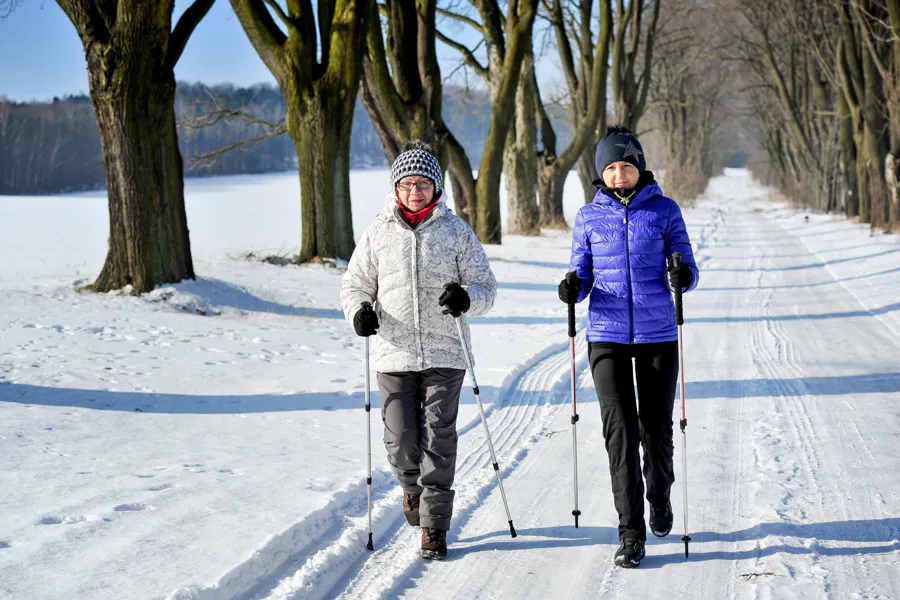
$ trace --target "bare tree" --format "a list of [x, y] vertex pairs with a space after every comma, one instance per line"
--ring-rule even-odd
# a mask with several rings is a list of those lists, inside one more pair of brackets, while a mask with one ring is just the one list
[[57, 0], [79, 33], [87, 59], [90, 92], [99, 130], [108, 191], [110, 224], [109, 251], [101, 274], [91, 287], [96, 291], [107, 291], [131, 285], [135, 294], [149, 291], [159, 284], [194, 278], [183, 192], [183, 168], [178, 146], [174, 108], [175, 86], [174, 69], [192, 32], [211, 7], [215, 0], [195, 0], [182, 15], [173, 30], [171, 26], [174, 1], [144, 2], [137, 0]]
[[287, 0], [285, 9], [275, 0], [231, 0], [231, 4], [252, 44], [278, 83], [286, 103], [288, 132], [295, 143], [299, 162], [302, 210], [302, 238], [299, 261], [305, 262], [318, 258], [348, 259], [355, 248], [350, 205], [349, 160], [353, 113], [360, 81], [365, 40], [365, 27], [369, 4], [367, 0], [321, 0], [315, 12], [309, 0]]
[[601, 0], [598, 5], [596, 42], [592, 44], [593, 0], [580, 0], [565, 7], [561, 0], [543, 1], [554, 32], [561, 65], [569, 93], [569, 106], [575, 131], [572, 140], [561, 153], [557, 153], [557, 138], [544, 102], [538, 96], [538, 114], [543, 148], [539, 156], [539, 169], [538, 173], [541, 215], [541, 224], [546, 227], [566, 227], [563, 211], [563, 186], [572, 166], [578, 163], [583, 186], [585, 202], [589, 202], [595, 193], [592, 182], [596, 174], [593, 160], [594, 148], [600, 133], [605, 130], [607, 95], [608, 64], [613, 30], [612, 0]]
[[[608, 74], [611, 86], [614, 123], [623, 125], [636, 132], [639, 122], [645, 111], [652, 74], [653, 52], [662, 0], [616, 0], [610, 51], [611, 59]], [[589, 202], [595, 192], [592, 183], [597, 176], [594, 161], [594, 147], [605, 129], [606, 116], [604, 99], [604, 110], [598, 118], [595, 138], [583, 147], [575, 165], [585, 194], [585, 201]], [[650, 18], [645, 29], [644, 18]], [[575, 35], [574, 27], [570, 32], [571, 37]]]
[[477, 28], [483, 35], [487, 51], [488, 66], [482, 65], [470, 49], [437, 31], [438, 38], [460, 51], [469, 66], [489, 83], [492, 94], [491, 124], [478, 172], [477, 180], [473, 177], [470, 163], [461, 146], [449, 143], [451, 180], [455, 194], [458, 187], [475, 190], [476, 209], [469, 214], [474, 217], [473, 227], [482, 243], [501, 243], [501, 232], [499, 190], [507, 140], [516, 118], [516, 99], [523, 69], [522, 65], [532, 45], [532, 30], [537, 11], [537, 0], [510, 0], [504, 13], [498, 0], [469, 0], [478, 12], [480, 20], [445, 9], [438, 9], [440, 13]]
[[[654, 47], [662, 0], [638, 0], [634, 1], [618, 0], [616, 14], [616, 27], [612, 53], [612, 88], [615, 122], [636, 131], [646, 106], [652, 70]], [[644, 17], [649, 17], [649, 22], [644, 32]], [[636, 71], [640, 61], [641, 71]]]
[[713, 156], [715, 130], [729, 117], [723, 113], [722, 91], [731, 84], [726, 64], [720, 53], [722, 45], [719, 33], [721, 18], [718, 8], [698, 5], [690, 0], [671, 0], [667, 5], [667, 18], [660, 27], [655, 45], [658, 50], [654, 68], [648, 110], [663, 139], [666, 165], [665, 188], [668, 194], [682, 201], [689, 201], [701, 194], [720, 163]]
[[[451, 146], [459, 154], [461, 146], [443, 121], [443, 85], [435, 47], [436, 31], [435, 24], [437, 0], [419, 0], [415, 3], [401, 0], [387, 0], [378, 5], [375, 0], [369, 0], [371, 14], [380, 9], [381, 16], [386, 27], [386, 40], [381, 19], [373, 18], [368, 21], [366, 40], [367, 48], [363, 62], [362, 101], [381, 140], [385, 154], [391, 163], [396, 158], [404, 141], [416, 138], [428, 142], [437, 150], [442, 167], [446, 170], [450, 162]], [[455, 176], [451, 181], [456, 212], [471, 225], [475, 201], [474, 182], [470, 179], [466, 187]]]
[[[776, 132], [763, 135], [761, 141], [776, 170], [781, 172], [779, 185], [788, 195], [806, 205], [832, 209], [842, 204], [848, 216], [856, 216], [874, 228], [890, 229], [897, 225], [896, 161], [891, 150], [900, 149], [900, 109], [897, 88], [898, 37], [895, 22], [900, 23], [900, 8], [896, 0], [725, 0], [741, 20], [732, 33], [743, 62], [754, 74], [759, 91], [755, 93], [756, 121], [766, 127], [777, 127]], [[767, 103], [777, 108], [776, 119], [763, 108]]]

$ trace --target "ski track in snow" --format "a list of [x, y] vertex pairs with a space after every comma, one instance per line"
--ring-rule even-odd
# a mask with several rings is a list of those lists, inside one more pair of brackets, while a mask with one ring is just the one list
[[[371, 553], [364, 548], [367, 537], [366, 486], [364, 479], [334, 496], [326, 506], [270, 540], [246, 562], [237, 567], [208, 587], [178, 589], [168, 596], [168, 600], [218, 600], [226, 598], [292, 598], [308, 600], [333, 597], [337, 588], [348, 583], [350, 577], [364, 563], [364, 569], [372, 569], [382, 586], [385, 581], [398, 582], [419, 564], [420, 529], [409, 529], [397, 508], [401, 502], [402, 491], [389, 471], [374, 473], [372, 518], [376, 551]], [[504, 478], [520, 463], [544, 426], [566, 403], [551, 405], [550, 400], [568, 391], [568, 355], [563, 352], [569, 346], [556, 344], [545, 349], [510, 374], [502, 387], [499, 401], [485, 408], [496, 455]], [[459, 522], [483, 501], [497, 483], [480, 419], [477, 415], [470, 422], [458, 428], [460, 439], [456, 475], [454, 521]], [[373, 410], [373, 452], [379, 451], [375, 433], [380, 429], [380, 416]], [[356, 575], [355, 582], [365, 575], [365, 570]], [[502, 513], [502, 505], [495, 508]]]

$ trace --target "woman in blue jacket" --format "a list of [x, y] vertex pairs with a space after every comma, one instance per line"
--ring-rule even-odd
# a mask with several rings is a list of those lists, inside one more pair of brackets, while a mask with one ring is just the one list
[[[674, 480], [673, 459], [673, 410], [678, 374], [677, 328], [671, 290], [691, 291], [697, 286], [699, 275], [681, 211], [675, 201], [663, 195], [651, 172], [647, 170], [641, 144], [628, 129], [612, 126], [596, 148], [595, 165], [601, 177], [593, 183], [599, 189], [592, 202], [579, 209], [573, 234], [571, 268], [577, 276], [562, 280], [558, 292], [563, 303], [577, 303], [589, 297], [587, 337], [592, 374], [600, 404], [614, 500], [619, 517], [619, 547], [613, 560], [620, 567], [637, 567], [645, 553], [644, 488], [650, 508], [649, 527], [656, 536], [663, 537], [672, 529], [673, 516], [669, 493]], [[680, 268], [672, 267], [669, 259], [675, 251], [683, 254]], [[639, 412], [634, 390], [632, 358], [640, 404]], [[639, 442], [644, 451], [643, 476], [640, 461]]]

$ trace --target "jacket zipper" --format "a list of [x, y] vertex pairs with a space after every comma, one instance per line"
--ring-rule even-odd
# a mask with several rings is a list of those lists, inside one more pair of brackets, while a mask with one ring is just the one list
[[629, 343], [634, 343], [633, 309], [633, 304], [631, 278], [629, 240], [629, 230], [628, 207], [629, 206], [625, 205], [625, 211], [624, 224], [626, 225], [625, 232], [626, 266], [626, 274], [628, 295], [629, 315]]
[[413, 296], [414, 326], [418, 353], [418, 367], [420, 371], [423, 367], [424, 361], [424, 350], [422, 340], [420, 320], [417, 268], [417, 237], [415, 231], [410, 229], [412, 240], [411, 265], [411, 272]]
[[395, 217], [411, 232], [412, 247], [411, 256], [411, 276], [413, 295], [413, 303], [414, 325], [418, 354], [417, 358], [419, 371], [424, 369], [424, 349], [421, 332], [420, 319], [418, 286], [417, 269], [417, 241], [416, 229], [420, 229], [427, 223], [431, 222], [435, 217], [434, 210], [415, 230], [399, 216]]

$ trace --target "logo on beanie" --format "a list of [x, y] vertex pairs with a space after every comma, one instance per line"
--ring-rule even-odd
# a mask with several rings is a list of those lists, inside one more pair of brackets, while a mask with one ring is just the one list
[[624, 149], [623, 158], [633, 157], [638, 158], [642, 153], [632, 142], [630, 139], [627, 143], [620, 143], [615, 145]]

